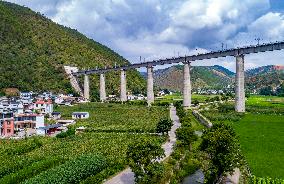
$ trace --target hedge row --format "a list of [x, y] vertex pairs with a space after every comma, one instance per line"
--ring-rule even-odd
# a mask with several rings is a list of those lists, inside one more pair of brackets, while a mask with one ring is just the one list
[[25, 181], [24, 183], [27, 184], [35, 184], [39, 183], [44, 184], [51, 184], [49, 183], [57, 184], [78, 183], [83, 180], [90, 176], [100, 172], [101, 171], [108, 166], [107, 165], [105, 158], [101, 156], [95, 155], [83, 155], [85, 156], [81, 156], [74, 160], [69, 161], [64, 164], [58, 166], [48, 170], [40, 174], [35, 177]]

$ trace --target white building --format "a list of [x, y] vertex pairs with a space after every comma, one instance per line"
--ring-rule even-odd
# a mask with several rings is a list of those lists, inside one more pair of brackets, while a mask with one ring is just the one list
[[85, 119], [89, 118], [89, 113], [87, 112], [73, 112], [72, 115], [72, 119]]
[[18, 129], [30, 128], [35, 129], [39, 128], [44, 126], [44, 115], [34, 114], [19, 114], [14, 117], [15, 121], [15, 128]]
[[34, 104], [34, 110], [36, 110], [40, 113], [45, 114], [51, 114], [53, 111], [53, 105], [51, 100], [43, 101], [45, 100], [37, 100]]

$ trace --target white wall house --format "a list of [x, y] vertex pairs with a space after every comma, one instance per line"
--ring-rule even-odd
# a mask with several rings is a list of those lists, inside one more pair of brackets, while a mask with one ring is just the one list
[[53, 111], [53, 105], [51, 100], [46, 101], [42, 100], [37, 100], [34, 104], [34, 110], [36, 110], [40, 112], [38, 113], [47, 114], [51, 114]]
[[44, 126], [44, 115], [34, 114], [19, 114], [14, 117], [15, 121], [15, 128], [18, 129], [29, 128], [36, 129]]
[[87, 112], [73, 112], [72, 115], [72, 119], [85, 119], [89, 118], [89, 113]]

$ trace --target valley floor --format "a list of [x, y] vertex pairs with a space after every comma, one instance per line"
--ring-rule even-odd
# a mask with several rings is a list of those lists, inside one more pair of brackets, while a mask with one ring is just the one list
[[218, 108], [212, 108], [207, 111], [203, 111], [203, 114], [209, 118], [213, 122], [224, 122], [232, 124], [238, 134], [242, 151], [244, 155], [252, 173], [259, 177], [284, 178], [284, 97], [275, 97], [253, 96], [247, 99], [247, 112], [243, 115], [233, 112], [233, 104], [231, 103], [224, 105]]

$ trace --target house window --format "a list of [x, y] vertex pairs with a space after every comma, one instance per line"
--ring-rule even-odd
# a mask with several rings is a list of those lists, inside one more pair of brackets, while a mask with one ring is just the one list
[[7, 121], [7, 125], [10, 125], [10, 121]]
[[7, 133], [10, 133], [12, 131], [9, 129], [7, 129]]

